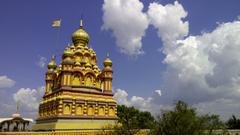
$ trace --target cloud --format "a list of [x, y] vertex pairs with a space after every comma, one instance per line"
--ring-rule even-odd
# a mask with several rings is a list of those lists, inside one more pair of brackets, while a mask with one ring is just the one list
[[[122, 46], [118, 40], [122, 39], [118, 32], [125, 31], [125, 25], [133, 20], [128, 18], [122, 19], [122, 15], [129, 17], [132, 13], [129, 16], [125, 15], [125, 7], [131, 7], [133, 11], [137, 11], [144, 16], [147, 15], [148, 22], [156, 28], [158, 35], [162, 42], [161, 51], [165, 56], [163, 62], [166, 66], [166, 70], [162, 76], [164, 81], [162, 85], [164, 89], [160, 91], [156, 90], [152, 96], [145, 98], [137, 96], [133, 96], [128, 99], [128, 93], [124, 90], [118, 89], [115, 95], [118, 103], [137, 107], [143, 110], [149, 110], [154, 112], [153, 108], [159, 108], [169, 106], [176, 100], [182, 100], [198, 108], [201, 113], [213, 113], [220, 114], [224, 120], [229, 117], [230, 113], [234, 113], [237, 114], [240, 110], [237, 106], [240, 100], [240, 26], [240, 20], [236, 20], [231, 22], [219, 23], [215, 29], [211, 31], [210, 30], [203, 32], [199, 35], [193, 35], [189, 36], [189, 23], [186, 19], [188, 13], [178, 1], [176, 1], [172, 4], [163, 5], [155, 2], [150, 3], [146, 13], [141, 12], [143, 7], [139, 8], [134, 6], [124, 5], [129, 2], [113, 2], [105, 1], [103, 8], [104, 12], [104, 29], [112, 29], [115, 37], [116, 37], [118, 45], [121, 49], [130, 50], [124, 46]], [[139, 33], [135, 26], [130, 33]], [[141, 32], [145, 31], [148, 23], [146, 23], [146, 27], [142, 27]], [[111, 17], [117, 15], [116, 13], [121, 14], [119, 18]], [[130, 1], [138, 3], [143, 4], [138, 1]], [[142, 38], [143, 34], [142, 34], [137, 36]], [[141, 22], [139, 19], [134, 19], [137, 21]], [[119, 12], [123, 10], [123, 14]], [[134, 25], [138, 23], [130, 23]], [[139, 53], [131, 53], [135, 55]], [[110, 18], [113, 20], [106, 20]], [[137, 8], [134, 10], [132, 8]]]
[[[240, 111], [234, 107], [240, 100], [240, 59], [239, 61], [240, 53], [240, 21], [232, 21], [234, 22], [223, 23], [221, 24], [211, 32], [205, 32], [200, 35], [184, 37], [171, 41], [171, 42], [163, 40], [164, 37], [160, 37], [164, 43], [163, 52], [166, 56], [163, 62], [167, 65], [167, 69], [163, 77], [165, 81], [164, 86], [166, 90], [165, 95], [173, 95], [170, 99], [179, 100], [183, 100], [198, 107], [200, 109], [206, 107], [204, 112], [208, 113], [208, 107], [211, 107], [211, 112], [221, 114], [222, 118], [226, 119], [230, 113], [236, 113]], [[225, 112], [220, 108], [223, 106], [227, 106]], [[230, 103], [224, 101], [231, 101], [231, 105]]]
[[215, 100], [207, 102], [203, 102], [193, 105], [194, 107], [198, 108], [198, 112], [201, 114], [205, 114], [207, 113], [220, 115], [224, 120], [228, 120], [233, 114], [239, 116], [239, 114], [238, 112], [240, 111], [239, 106], [239, 102], [240, 100], [228, 99], [220, 98]]
[[150, 24], [152, 24], [158, 31], [158, 35], [166, 45], [169, 45], [162, 51], [170, 51], [167, 49], [171, 49], [172, 45], [174, 45], [174, 43], [172, 43], [178, 39], [181, 39], [186, 36], [188, 35], [189, 24], [188, 21], [183, 21], [183, 20], [187, 15], [187, 13], [182, 6], [178, 1], [175, 1], [174, 4], [168, 4], [164, 6], [159, 3], [154, 2], [149, 5], [147, 13], [149, 20]]
[[[166, 79], [166, 83], [167, 89], [178, 89], [176, 96], [181, 98], [185, 97], [190, 102], [200, 102], [208, 100], [214, 100], [218, 98], [235, 98], [240, 97], [240, 63], [239, 59], [240, 53], [240, 21], [235, 21], [233, 22], [225, 23], [220, 25], [214, 30], [211, 32], [196, 36], [190, 36], [185, 39], [176, 41], [176, 45], [177, 47], [173, 50], [166, 53], [165, 63], [166, 63], [168, 67], [165, 75]], [[197, 97], [192, 96], [194, 93], [198, 95]], [[170, 84], [176, 84], [173, 86]]]
[[142, 39], [148, 26], [148, 22], [147, 15], [142, 11], [144, 6], [139, 0], [104, 0], [103, 8], [103, 19], [104, 25], [103, 23], [102, 29], [107, 30], [112, 30], [113, 34], [116, 39], [116, 43], [122, 53], [132, 56], [143, 54], [142, 45]]
[[161, 90], [155, 90], [155, 94], [156, 92], [158, 96], [161, 96], [162, 95]]
[[15, 85], [15, 81], [11, 79], [6, 76], [0, 76], [0, 88], [9, 88], [14, 86]]
[[40, 87], [36, 90], [37, 89], [24, 88], [20, 88], [17, 92], [13, 94], [14, 101], [16, 102], [20, 102], [20, 103], [23, 108], [23, 110], [28, 111], [28, 112], [31, 111], [37, 111], [39, 104], [40, 100], [44, 93], [44, 87], [42, 87], [44, 86]]
[[44, 68], [46, 64], [47, 60], [48, 59], [42, 56], [38, 56], [38, 62], [36, 63], [39, 67]]
[[160, 96], [161, 90], [157, 90], [152, 94], [153, 95], [147, 98], [145, 98], [138, 96], [133, 96], [130, 98], [128, 98], [128, 92], [127, 94], [126, 90], [120, 89], [116, 89], [115, 91], [114, 97], [116, 100], [118, 104], [123, 105], [129, 106], [133, 106], [141, 110], [142, 111], [149, 111], [154, 115], [159, 113], [160, 109], [165, 109], [170, 107], [168, 106], [163, 106], [160, 104], [156, 104], [155, 100], [159, 98], [160, 98]]

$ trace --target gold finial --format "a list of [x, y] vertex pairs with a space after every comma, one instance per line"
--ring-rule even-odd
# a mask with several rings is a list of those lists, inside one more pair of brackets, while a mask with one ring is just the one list
[[80, 23], [80, 28], [83, 28], [83, 20], [81, 18]]
[[56, 57], [53, 53], [52, 58], [52, 60], [55, 60], [55, 56]]
[[109, 53], [107, 53], [107, 56], [103, 63], [104, 67], [111, 67], [112, 66], [112, 62], [110, 58], [109, 57]]

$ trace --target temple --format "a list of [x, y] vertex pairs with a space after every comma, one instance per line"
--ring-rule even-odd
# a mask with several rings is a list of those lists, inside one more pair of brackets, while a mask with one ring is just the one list
[[31, 129], [29, 125], [33, 123], [33, 119], [29, 118], [25, 118], [21, 117], [21, 114], [19, 112], [19, 101], [17, 104], [17, 108], [15, 113], [12, 114], [12, 117], [6, 118], [0, 118], [0, 132], [4, 132], [4, 134], [7, 132], [18, 132], [29, 131]]
[[117, 116], [116, 103], [112, 93], [112, 62], [108, 55], [103, 63], [104, 68], [102, 70], [98, 67], [96, 54], [93, 49], [88, 46], [89, 39], [89, 35], [84, 31], [82, 21], [81, 21], [79, 29], [72, 34], [72, 41], [73, 43], [67, 46], [64, 51], [60, 65], [57, 65], [54, 56], [48, 65], [48, 70], [45, 78], [46, 84], [45, 89], [45, 93], [39, 106], [38, 118], [35, 125], [31, 128], [36, 131], [44, 131], [75, 130], [87, 131], [100, 130], [104, 127], [109, 125], [116, 124]]

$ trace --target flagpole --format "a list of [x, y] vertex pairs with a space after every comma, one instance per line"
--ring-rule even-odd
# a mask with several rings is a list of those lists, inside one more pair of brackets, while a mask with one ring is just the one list
[[[58, 51], [60, 51], [58, 47], [58, 45], [60, 42], [60, 33], [61, 31], [60, 30], [61, 26], [59, 26], [57, 31], [57, 35], [56, 46], [56, 53], [58, 53]], [[61, 18], [60, 20], [60, 25], [61, 23]], [[58, 54], [56, 54], [56, 55], [57, 55]]]
[[61, 30], [60, 29], [62, 21], [62, 19], [57, 20], [53, 21], [52, 27], [56, 27], [57, 28], [56, 33], [56, 38], [54, 48], [52, 54], [53, 55], [54, 53], [57, 58], [58, 54], [58, 53], [60, 50], [58, 46], [58, 45], [60, 42], [60, 34]]

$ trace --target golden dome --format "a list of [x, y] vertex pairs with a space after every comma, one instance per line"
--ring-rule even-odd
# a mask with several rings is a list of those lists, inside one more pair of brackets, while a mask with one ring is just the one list
[[63, 57], [69, 57], [73, 56], [73, 52], [71, 51], [69, 47], [67, 47], [64, 52]]
[[12, 114], [12, 117], [15, 118], [21, 118], [21, 115], [20, 114], [16, 112], [17, 113]]
[[86, 63], [85, 67], [91, 67], [91, 64], [90, 63]]
[[109, 59], [109, 55], [107, 55], [107, 57], [104, 61], [103, 63], [104, 67], [111, 67], [112, 66], [112, 62], [110, 58]]
[[52, 59], [48, 64], [48, 69], [55, 69], [57, 66], [55, 60], [55, 56], [53, 56]]
[[81, 43], [84, 45], [85, 45], [89, 42], [89, 38], [90, 38], [88, 34], [89, 33], [86, 33], [83, 29], [82, 21], [81, 19], [80, 28], [81, 29], [79, 29], [72, 34], [72, 40], [74, 44], [75, 45]]
[[98, 69], [98, 67], [99, 66], [95, 65], [94, 64], [93, 69]]

